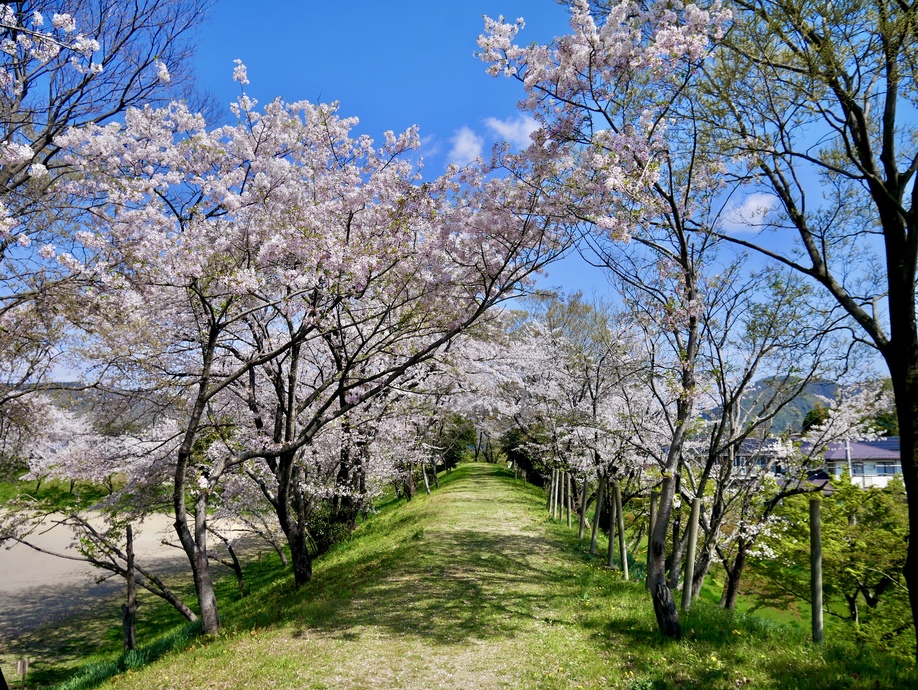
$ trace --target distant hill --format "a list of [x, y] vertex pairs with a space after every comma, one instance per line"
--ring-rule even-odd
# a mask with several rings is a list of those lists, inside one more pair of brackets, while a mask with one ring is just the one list
[[[804, 419], [808, 412], [819, 404], [824, 404], [823, 398], [834, 399], [836, 383], [828, 381], [814, 381], [807, 385], [801, 394], [788, 402], [774, 418], [771, 430], [771, 434], [780, 434], [786, 431], [793, 433], [799, 433]], [[760, 380], [753, 385], [746, 394], [746, 400], [769, 399], [778, 381], [774, 376]]]
[[[818, 405], [824, 403], [823, 398], [834, 399], [837, 384], [829, 381], [814, 381], [806, 386], [803, 392], [787, 404], [774, 419], [774, 433], [781, 433], [788, 431], [799, 434], [804, 419], [807, 413]], [[766, 393], [775, 380], [770, 378], [757, 382], [753, 388], [752, 394]]]

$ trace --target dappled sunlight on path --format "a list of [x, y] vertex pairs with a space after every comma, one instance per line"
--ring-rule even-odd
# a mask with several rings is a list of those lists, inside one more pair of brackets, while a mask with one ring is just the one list
[[[581, 663], [592, 667], [586, 675], [597, 678], [596, 667], [607, 665], [606, 645], [597, 645], [596, 631], [580, 624], [577, 603], [585, 587], [582, 556], [547, 521], [539, 490], [508, 477], [506, 471], [492, 465], [468, 464], [459, 467], [432, 496], [419, 495], [410, 503], [363, 526], [345, 548], [337, 549], [324, 558], [309, 588], [276, 596], [280, 626], [261, 628], [200, 650], [178, 666], [154, 665], [145, 676], [168, 678], [168, 687], [246, 688], [244, 679], [259, 679], [257, 687], [364, 688], [493, 688], [576, 687]], [[580, 568], [572, 567], [572, 558], [581, 559]], [[136, 687], [121, 681], [117, 687]]]

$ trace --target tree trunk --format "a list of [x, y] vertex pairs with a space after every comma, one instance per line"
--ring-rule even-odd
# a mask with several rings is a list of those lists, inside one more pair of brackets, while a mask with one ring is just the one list
[[411, 501], [416, 492], [415, 478], [414, 473], [414, 468], [413, 464], [409, 464], [408, 470], [405, 483], [405, 496], [407, 501]]
[[304, 585], [310, 581], [312, 576], [312, 558], [308, 550], [308, 539], [304, 529], [293, 529], [292, 534], [288, 534], [288, 538], [291, 548], [291, 559], [293, 567], [295, 584], [298, 587]]
[[301, 472], [294, 462], [295, 458], [293, 452], [278, 457], [275, 473], [278, 482], [277, 497], [273, 502], [279, 523], [287, 541], [291, 554], [290, 560], [293, 568], [295, 585], [300, 586], [310, 581], [312, 576], [312, 557], [309, 551], [307, 521], [310, 510], [301, 488]]
[[126, 530], [126, 563], [127, 575], [126, 579], [127, 589], [127, 602], [121, 606], [124, 638], [123, 652], [128, 652], [136, 649], [136, 615], [137, 609], [133, 543], [132, 526], [128, 524]]
[[[617, 512], [617, 506], [614, 500], [614, 488], [606, 492], [609, 505], [609, 521], [608, 538], [607, 561], [607, 565], [610, 569], [615, 567], [614, 556], [616, 528]], [[615, 487], [613, 482], [612, 487]]]
[[733, 611], [735, 607], [742, 575], [744, 567], [746, 562], [747, 548], [745, 541], [740, 539], [737, 544], [737, 554], [734, 560], [733, 567], [727, 570], [728, 575], [724, 588], [724, 593], [722, 599], [722, 605], [725, 609]]
[[206, 635], [217, 635], [220, 631], [220, 621], [209, 561], [207, 555], [206, 546], [195, 546], [191, 560], [193, 578], [200, 609], [200, 617], [202, 624], [202, 632]]
[[568, 530], [572, 527], [572, 516], [571, 516], [573, 507], [572, 496], [572, 480], [569, 472], [565, 472], [566, 500], [566, 517]]
[[587, 489], [587, 477], [584, 475], [581, 492], [580, 501], [580, 521], [578, 535], [578, 541], [582, 540], [584, 536], [586, 517]]
[[[890, 349], [889, 355], [883, 353], [890, 370], [896, 404], [900, 435], [900, 459], [908, 501], [909, 534], [918, 536], [918, 447], [916, 443], [918, 439], [918, 336], [915, 331], [914, 297], [905, 307], [911, 337], [907, 339], [908, 347], [899, 348], [905, 352], [897, 352]], [[910, 606], [916, 637], [916, 661], [918, 661], [918, 538], [908, 539], [906, 561], [903, 571], [908, 587]], [[890, 313], [894, 309], [890, 301]], [[896, 331], [892, 324], [894, 336]]]
[[655, 614], [659, 631], [666, 637], [678, 640], [681, 635], [681, 630], [676, 606], [670, 589], [666, 584], [662, 577], [654, 577], [654, 587], [651, 594], [653, 601]]
[[422, 460], [420, 464], [425, 486], [426, 493], [429, 495], [431, 494], [431, 489], [426, 470], [426, 463]]
[[859, 625], [859, 612], [857, 602], [857, 592], [852, 596], [844, 593], [844, 596], [848, 605], [849, 613], [851, 620], [855, 626]]
[[675, 485], [672, 475], [665, 477], [661, 485], [660, 501], [651, 538], [648, 579], [656, 618], [660, 632], [666, 637], [679, 640], [681, 634], [678, 612], [670, 590], [667, 585], [665, 567], [667, 538]]
[[593, 523], [590, 548], [589, 553], [595, 555], [597, 552], [597, 538], [605, 490], [605, 477], [600, 474], [598, 485], [595, 510]]
[[678, 589], [680, 581], [680, 575], [682, 571], [682, 563], [686, 542], [686, 534], [680, 534], [681, 530], [681, 509], [676, 515], [673, 525], [673, 539], [672, 550], [667, 564], [667, 568], [669, 573], [668, 580], [668, 585], [672, 589]]
[[649, 499], [647, 544], [645, 589], [649, 592], [651, 591], [651, 584], [650, 579], [652, 550], [651, 546], [655, 524], [659, 494], [660, 493], [656, 491], [651, 491]]
[[[219, 561], [223, 564], [226, 565], [232, 569], [237, 579], [237, 586], [241, 595], [245, 595], [245, 587], [244, 576], [241, 565], [234, 548], [229, 539], [215, 530], [209, 528], [209, 532], [223, 543], [231, 559], [229, 563], [224, 560]], [[282, 561], [283, 565], [286, 566], [286, 558], [284, 557]], [[283, 553], [281, 549], [280, 553]]]
[[624, 515], [619, 483], [615, 482], [613, 492], [615, 509], [617, 517], [619, 548], [621, 567], [625, 581], [629, 580], [629, 574], [624, 519]]
[[[190, 529], [184, 503], [184, 476], [181, 481], [177, 481], [173, 497], [173, 503], [176, 514], [175, 529], [180, 542], [190, 562], [197, 597], [199, 602], [202, 631], [205, 635], [217, 635], [220, 631], [220, 621], [207, 550], [207, 494], [204, 490], [198, 494], [194, 506], [194, 533]], [[177, 472], [183, 475], [187, 461], [184, 467], [181, 461]]]

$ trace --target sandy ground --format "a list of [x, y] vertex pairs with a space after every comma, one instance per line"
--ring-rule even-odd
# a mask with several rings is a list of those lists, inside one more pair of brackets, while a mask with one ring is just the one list
[[[9, 641], [38, 626], [79, 612], [124, 589], [124, 580], [116, 576], [97, 583], [99, 577], [108, 574], [85, 563], [40, 553], [20, 543], [8, 548], [0, 548], [0, 644]], [[189, 569], [187, 560], [182, 550], [161, 544], [165, 537], [175, 544], [177, 540], [169, 516], [155, 516], [134, 527], [135, 557], [137, 562], [158, 575], [180, 572]], [[69, 547], [72, 537], [68, 529], [57, 526], [35, 537], [34, 541], [43, 548], [64, 554], [79, 555]]]

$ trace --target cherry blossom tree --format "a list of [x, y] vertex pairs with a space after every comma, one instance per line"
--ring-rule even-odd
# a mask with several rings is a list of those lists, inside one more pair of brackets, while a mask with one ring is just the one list
[[[89, 220], [76, 239], [93, 254], [98, 281], [82, 294], [90, 305], [82, 352], [115, 389], [137, 391], [169, 410], [181, 429], [172, 478], [172, 501], [179, 540], [191, 564], [206, 633], [217, 632], [219, 621], [207, 556], [208, 509], [223, 476], [255, 460], [269, 468], [261, 485], [291, 546], [296, 583], [311, 577], [302, 462], [325, 427], [382, 394], [524, 286], [532, 274], [567, 248], [567, 236], [527, 185], [508, 179], [485, 180], [482, 170], [455, 171], [423, 184], [408, 155], [419, 144], [416, 130], [387, 135], [383, 147], [350, 133], [358, 121], [337, 116], [336, 106], [274, 101], [262, 110], [244, 93], [233, 107], [239, 123], [208, 130], [203, 119], [180, 104], [127, 111], [123, 125], [85, 126], [57, 140], [69, 151], [66, 161], [80, 174], [79, 191], [87, 200]], [[243, 64], [234, 73], [238, 82], [247, 83]]]
[[66, 230], [79, 212], [58, 183], [70, 173], [54, 139], [70, 127], [115, 121], [127, 108], [176, 96], [192, 98], [189, 65], [191, 32], [203, 17], [210, 0], [94, 0], [75, 3], [67, 10], [58, 2], [33, 0], [0, 4], [0, 209], [0, 431], [13, 434], [24, 424], [28, 426], [30, 405], [24, 401], [61, 361], [68, 321], [80, 315], [73, 301], [76, 282], [90, 280], [90, 274], [73, 275], [69, 270], [77, 255], [88, 260]]
[[[78, 503], [70, 509], [44, 505], [40, 499], [26, 493], [4, 504], [0, 524], [0, 543], [10, 540], [57, 557], [85, 562], [118, 576], [127, 577], [129, 565], [123, 539], [126, 526], [163, 507], [162, 477], [167, 472], [177, 444], [177, 426], [167, 420], [147, 425], [143, 432], [113, 433], [108, 420], [91, 410], [79, 414], [56, 405], [48, 396], [34, 396], [29, 402], [42, 405], [40, 414], [34, 415], [28, 438], [20, 449], [28, 460], [29, 472], [21, 478], [40, 482], [46, 478], [74, 482], [78, 480], [109, 486], [110, 494], [105, 500], [88, 507]], [[197, 617], [180, 596], [141, 563], [136, 563], [138, 585], [165, 600], [190, 621], [196, 621]], [[50, 551], [35, 541], [32, 535], [49, 529], [65, 529], [72, 533], [71, 551], [65, 552]], [[116, 485], [125, 487], [123, 492], [115, 492]]]
[[[761, 481], [787, 460], [768, 439], [785, 431], [774, 428], [773, 419], [815, 380], [843, 372], [847, 351], [835, 333], [841, 327], [797, 277], [770, 270], [743, 277], [744, 265], [735, 262], [727, 266], [709, 295], [704, 315], [705, 337], [699, 357], [701, 375], [698, 405], [701, 419], [696, 421], [680, 472], [682, 504], [690, 504], [695, 496], [704, 500], [700, 523], [704, 536], [695, 570], [694, 590], [697, 594], [718, 547], [721, 528], [733, 506], [747, 499], [745, 495], [761, 491]], [[687, 534], [675, 541], [670, 559], [670, 586], [678, 586], [682, 554], [687, 543]], [[755, 460], [738, 463], [735, 458], [748, 458], [751, 453]]]
[[709, 48], [709, 35], [717, 36], [730, 14], [716, 9], [709, 12], [692, 5], [613, 3], [603, 15], [592, 13], [587, 1], [579, 0], [571, 4], [571, 33], [547, 45], [516, 46], [512, 41], [522, 25], [486, 19], [486, 34], [479, 39], [482, 59], [490, 64], [489, 73], [517, 78], [528, 94], [521, 104], [541, 125], [524, 157], [531, 169], [551, 168], [558, 213], [568, 213], [596, 232], [583, 234], [601, 264], [609, 268], [626, 289], [642, 291], [647, 306], [642, 316], [669, 337], [675, 394], [666, 459], [663, 464], [659, 514], [652, 537], [649, 580], [659, 627], [666, 636], [679, 637], [678, 615], [665, 579], [665, 545], [675, 491], [677, 470], [697, 394], [696, 365], [702, 337], [699, 316], [705, 300], [703, 271], [714, 253], [714, 237], [698, 230], [713, 228], [722, 162], [712, 152], [710, 134], [673, 115], [691, 109], [689, 87]]

